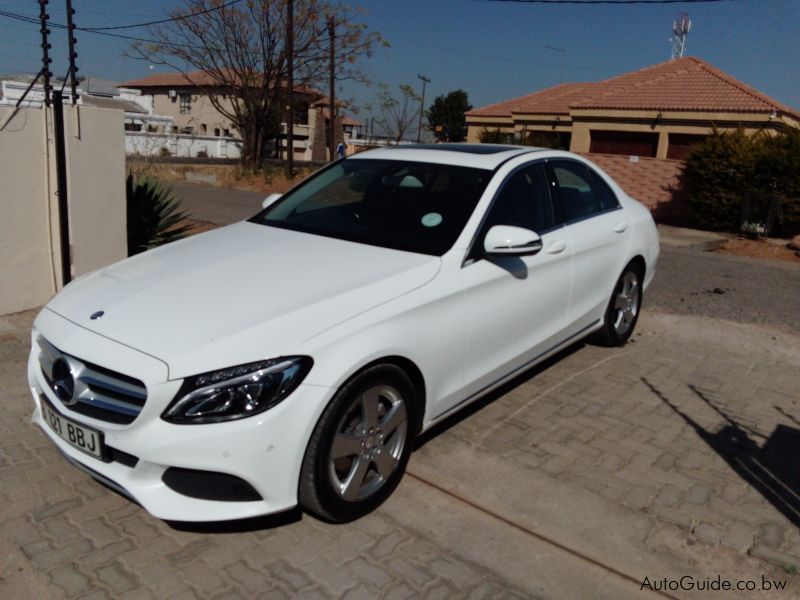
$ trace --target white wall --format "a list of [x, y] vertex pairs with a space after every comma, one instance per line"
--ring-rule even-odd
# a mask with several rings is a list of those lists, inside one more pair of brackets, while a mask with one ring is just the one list
[[[0, 132], [0, 302], [0, 315], [44, 305], [61, 285], [61, 266], [52, 119], [43, 108], [24, 108], [19, 110]], [[122, 126], [123, 111], [82, 107], [65, 107], [69, 210], [74, 277], [117, 261], [127, 256], [125, 186], [125, 163]], [[13, 109], [0, 106], [0, 124]]]
[[[38, 109], [21, 109], [0, 133], [0, 203], [2, 210], [0, 221], [0, 314], [21, 311], [45, 303], [55, 290], [55, 278], [51, 248], [50, 207], [48, 188], [48, 171], [45, 153], [45, 123], [43, 110]], [[0, 106], [0, 124], [13, 109]], [[57, 223], [52, 224], [57, 232]]]
[[[71, 234], [73, 276], [76, 277], [127, 257], [127, 238], [123, 114], [122, 110], [64, 106], [64, 115], [67, 132], [68, 197], [70, 209], [69, 219]], [[80, 126], [72, 114], [78, 109]], [[80, 137], [75, 136], [79, 129]]]
[[195, 157], [205, 152], [208, 157], [215, 158], [228, 158], [237, 159], [241, 157], [241, 141], [231, 138], [182, 134], [160, 134], [126, 131], [124, 140], [125, 154], [136, 154], [144, 156], [161, 156], [163, 147], [169, 152], [169, 156], [188, 157]]

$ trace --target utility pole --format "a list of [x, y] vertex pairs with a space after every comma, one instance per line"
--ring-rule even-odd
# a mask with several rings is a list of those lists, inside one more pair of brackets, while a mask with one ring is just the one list
[[431, 82], [430, 78], [420, 74], [416, 75], [422, 82], [422, 90], [419, 115], [418, 130], [417, 143], [421, 143], [422, 120], [424, 109], [424, 104], [426, 84]]
[[52, 94], [53, 110], [53, 124], [55, 151], [57, 183], [60, 246], [62, 273], [62, 286], [67, 285], [71, 280], [71, 247], [69, 231], [69, 213], [65, 131], [63, 99], [61, 90], [53, 90]]
[[331, 14], [328, 18], [329, 48], [329, 98], [330, 102], [329, 109], [329, 161], [335, 160], [336, 149], [335, 138], [335, 120], [336, 116], [335, 93], [335, 23], [334, 18]]
[[287, 179], [291, 181], [293, 177], [293, 135], [294, 113], [293, 94], [294, 82], [293, 55], [294, 53], [293, 0], [287, 0], [287, 37], [286, 41], [287, 63], [287, 142], [286, 175]]
[[564, 78], [564, 74], [565, 58], [566, 50], [561, 48], [553, 47], [548, 45], [544, 45], [545, 48], [554, 51], [561, 53], [560, 72], [560, 79], [559, 83], [563, 83]]

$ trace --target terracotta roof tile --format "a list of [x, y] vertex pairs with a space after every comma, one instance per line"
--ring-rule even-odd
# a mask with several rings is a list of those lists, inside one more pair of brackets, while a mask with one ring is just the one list
[[568, 114], [570, 109], [667, 110], [762, 113], [776, 111], [800, 118], [800, 113], [728, 75], [704, 61], [693, 57], [683, 58], [659, 64], [595, 83], [564, 84], [471, 111], [467, 116], [509, 116], [514, 113]]
[[510, 116], [512, 112], [516, 113], [535, 112], [540, 113], [545, 112], [551, 114], [569, 114], [569, 101], [592, 84], [565, 83], [540, 91], [490, 105], [467, 112], [467, 116]]
[[[169, 87], [185, 87], [204, 86], [213, 87], [219, 85], [218, 81], [209, 73], [205, 71], [194, 71], [187, 73], [158, 73], [142, 78], [128, 81], [118, 84], [118, 88], [132, 88]], [[307, 86], [296, 86], [295, 91], [306, 93], [317, 96], [322, 95], [319, 91]], [[281, 83], [285, 87], [285, 81]]]

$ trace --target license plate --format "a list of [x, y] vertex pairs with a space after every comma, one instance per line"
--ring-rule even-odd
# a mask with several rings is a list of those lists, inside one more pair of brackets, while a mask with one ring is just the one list
[[42, 413], [45, 421], [53, 432], [66, 442], [77, 449], [102, 461], [104, 457], [103, 434], [98, 431], [77, 423], [55, 411], [45, 399], [41, 398]]

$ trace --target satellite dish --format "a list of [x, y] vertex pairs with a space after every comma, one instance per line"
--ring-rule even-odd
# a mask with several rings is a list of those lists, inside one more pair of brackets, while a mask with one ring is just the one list
[[673, 32], [676, 36], [680, 36], [685, 35], [690, 31], [691, 27], [691, 21], [687, 13], [683, 13], [673, 24]]

